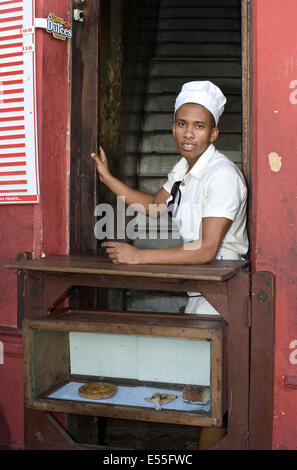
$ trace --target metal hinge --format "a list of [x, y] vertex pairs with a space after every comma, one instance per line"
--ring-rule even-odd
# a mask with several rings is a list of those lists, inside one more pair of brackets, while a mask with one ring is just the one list
[[[83, 22], [83, 10], [80, 8], [74, 8], [73, 11], [73, 17], [74, 21]], [[74, 6], [79, 6], [81, 7], [85, 2], [85, 0], [74, 0]]]
[[73, 17], [74, 21], [83, 22], [83, 10], [78, 9], [74, 9], [73, 12]]

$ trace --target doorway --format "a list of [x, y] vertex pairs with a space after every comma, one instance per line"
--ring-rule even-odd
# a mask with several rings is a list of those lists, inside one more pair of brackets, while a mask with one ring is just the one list
[[[193, 80], [211, 80], [222, 89], [227, 98], [227, 104], [220, 122], [220, 134], [215, 146], [239, 166], [248, 181], [248, 120], [247, 85], [248, 71], [246, 43], [247, 29], [247, 18], [246, 3], [239, 0], [204, 1], [192, 0], [148, 0], [141, 2], [130, 0], [101, 0], [100, 83], [100, 142], [106, 151], [113, 174], [131, 186], [146, 192], [156, 193], [166, 180], [168, 174], [179, 158], [171, 132], [174, 103], [183, 83]], [[179, 311], [185, 307], [187, 296], [174, 293], [162, 294], [135, 290], [124, 291], [120, 299], [121, 307], [131, 310]], [[160, 223], [156, 238], [150, 238], [148, 233], [149, 221], [145, 217], [138, 227], [138, 236], [132, 243], [139, 248], [162, 248], [180, 243], [169, 222], [169, 235], [164, 239]], [[103, 185], [100, 189], [100, 202], [117, 203], [112, 195]], [[116, 308], [120, 297], [110, 290], [108, 301], [110, 308]]]
[[[130, 185], [143, 191], [154, 192], [162, 186], [168, 173], [178, 159], [171, 133], [174, 100], [184, 81], [209, 79], [219, 86], [227, 97], [227, 104], [220, 125], [220, 135], [216, 146], [241, 168], [249, 185], [249, 72], [248, 1], [231, 0], [105, 0], [93, 0], [84, 4], [84, 24], [74, 24], [75, 42], [72, 55], [72, 136], [70, 254], [105, 255], [94, 235], [94, 207], [100, 203], [116, 204], [115, 198], [98, 180], [90, 154], [101, 144], [107, 153], [111, 171]], [[147, 444], [148, 436], [154, 436], [154, 445], [169, 449], [184, 443], [191, 449], [197, 442], [196, 429], [188, 427], [171, 429], [172, 441], [168, 442], [168, 429], [160, 430], [160, 425], [147, 424], [146, 435], [139, 436], [138, 423], [105, 421], [89, 418], [91, 426], [82, 427], [93, 429], [92, 437], [79, 436], [80, 440], [96, 438], [98, 442], [116, 446], [119, 432], [121, 436], [128, 434], [128, 442], [138, 449]], [[181, 311], [186, 302], [186, 296], [173, 293], [163, 295], [130, 290], [119, 293], [110, 289], [103, 293], [93, 289], [79, 294], [84, 303], [100, 305], [110, 309]], [[160, 247], [176, 243], [176, 239], [164, 240], [160, 237], [151, 241], [145, 237], [135, 240], [135, 245], [141, 247]], [[80, 426], [75, 426], [72, 418], [72, 428], [78, 430]]]

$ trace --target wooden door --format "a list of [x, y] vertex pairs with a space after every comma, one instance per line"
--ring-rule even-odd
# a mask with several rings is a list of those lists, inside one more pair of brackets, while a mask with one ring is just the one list
[[98, 182], [94, 163], [90, 156], [92, 152], [97, 151], [99, 142], [99, 47], [100, 33], [99, 29], [100, 21], [100, 0], [87, 0], [83, 5], [83, 22], [73, 22], [72, 60], [71, 133], [71, 153], [70, 224], [70, 253], [78, 255], [96, 255], [96, 240], [94, 236], [94, 204], [97, 200]]

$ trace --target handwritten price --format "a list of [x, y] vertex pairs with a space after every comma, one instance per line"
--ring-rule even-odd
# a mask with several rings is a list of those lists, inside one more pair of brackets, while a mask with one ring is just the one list
[[23, 48], [23, 52], [34, 52], [34, 44], [29, 44], [31, 45], [24, 45]]

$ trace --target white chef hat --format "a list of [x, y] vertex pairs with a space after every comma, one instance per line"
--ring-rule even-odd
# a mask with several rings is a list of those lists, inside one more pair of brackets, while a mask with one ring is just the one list
[[181, 91], [176, 99], [175, 106], [175, 113], [180, 106], [187, 103], [194, 103], [201, 104], [211, 112], [214, 118], [216, 125], [218, 125], [219, 119], [223, 112], [227, 100], [226, 99], [219, 87], [218, 87], [209, 81], [191, 81], [183, 85]]

